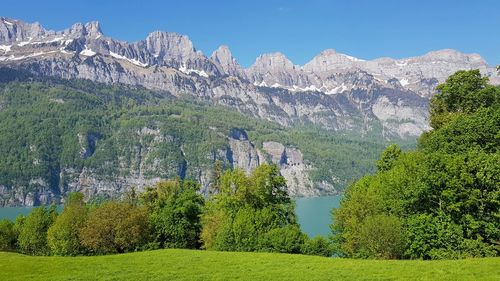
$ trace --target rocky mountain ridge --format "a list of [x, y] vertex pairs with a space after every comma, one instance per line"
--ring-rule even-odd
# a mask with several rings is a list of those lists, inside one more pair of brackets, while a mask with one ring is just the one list
[[495, 69], [491, 67], [477, 54], [463, 54], [453, 50], [442, 50], [428, 53], [422, 56], [398, 60], [387, 58], [366, 61], [330, 50], [323, 51], [303, 66], [295, 65], [281, 53], [262, 54], [247, 70], [241, 67], [226, 46], [222, 46], [209, 57], [197, 50], [187, 36], [168, 32], [154, 31], [144, 40], [131, 43], [115, 40], [104, 35], [98, 22], [74, 25], [63, 31], [48, 31], [37, 23], [30, 24], [17, 20], [0, 17], [0, 65], [27, 70], [36, 75], [54, 76], [62, 78], [82, 78], [100, 82], [139, 85], [155, 90], [167, 91], [177, 96], [186, 94], [218, 104], [235, 107], [241, 111], [288, 126], [298, 123], [311, 122], [331, 130], [359, 130], [368, 132], [381, 125], [381, 132], [386, 138], [417, 136], [428, 128], [426, 110], [427, 99], [435, 92], [434, 87], [452, 73], [460, 69], [479, 69], [495, 83], [500, 83], [500, 79]]

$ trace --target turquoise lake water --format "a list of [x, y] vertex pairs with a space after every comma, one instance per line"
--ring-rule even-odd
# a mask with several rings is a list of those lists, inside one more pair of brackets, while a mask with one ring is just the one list
[[[332, 223], [331, 216], [331, 209], [339, 206], [341, 196], [322, 196], [324, 197], [296, 198], [296, 211], [302, 230], [311, 237], [318, 235], [329, 235], [330, 231], [328, 226]], [[6, 218], [11, 220], [15, 220], [16, 216], [20, 214], [29, 214], [32, 208], [30, 207], [5, 207], [0, 209], [0, 219]]]
[[11, 220], [14, 221], [16, 217], [17, 216], [21, 214], [25, 215], [29, 214], [32, 209], [32, 207], [4, 207], [0, 208], [0, 219], [4, 219], [6, 218]]
[[323, 196], [321, 197], [297, 198], [296, 201], [296, 213], [302, 230], [311, 237], [318, 235], [328, 236], [331, 232], [329, 227], [332, 222], [331, 212], [332, 208], [338, 208], [342, 196]]

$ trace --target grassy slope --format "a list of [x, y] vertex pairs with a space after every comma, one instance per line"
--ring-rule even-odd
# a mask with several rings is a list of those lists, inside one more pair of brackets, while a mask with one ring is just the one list
[[261, 253], [243, 253], [179, 250], [160, 250], [127, 254], [92, 257], [34, 257], [11, 253], [0, 253], [0, 280], [236, 280], [397, 280], [500, 280], [500, 258], [475, 259], [450, 261], [386, 261], [368, 260], [334, 259], [310, 256]]

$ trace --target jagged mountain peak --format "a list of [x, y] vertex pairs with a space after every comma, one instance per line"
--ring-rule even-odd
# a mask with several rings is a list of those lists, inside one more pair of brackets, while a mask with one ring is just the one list
[[173, 58], [182, 60], [195, 54], [196, 52], [191, 41], [188, 36], [179, 34], [173, 32], [157, 31], [152, 31], [147, 37], [145, 41], [148, 51], [152, 53], [156, 57]]
[[319, 53], [318, 56], [328, 56], [336, 54], [338, 54], [336, 50], [331, 48], [327, 49], [326, 49]]
[[[109, 64], [110, 59], [122, 66], [127, 72], [129, 67], [156, 68], [161, 67], [172, 68], [190, 76], [195, 75], [206, 78], [223, 74], [242, 78], [257, 86], [287, 89], [293, 91], [315, 91], [331, 94], [336, 94], [377, 84], [392, 88], [398, 85], [426, 97], [432, 95], [436, 82], [428, 83], [424, 81], [442, 81], [456, 70], [478, 68], [483, 73], [489, 75], [492, 83], [500, 83], [500, 79], [494, 69], [488, 66], [478, 54], [464, 54], [452, 49], [446, 49], [430, 52], [422, 56], [400, 59], [383, 58], [369, 61], [365, 61], [339, 52], [333, 49], [325, 49], [303, 66], [294, 65], [283, 53], [278, 52], [262, 54], [258, 57], [253, 65], [243, 70], [231, 53], [228, 46], [222, 45], [208, 57], [196, 49], [188, 36], [172, 32], [154, 31], [149, 34], [146, 39], [132, 43], [120, 41], [107, 37], [99, 39], [103, 34], [99, 22], [79, 23], [61, 32], [46, 30], [38, 23], [29, 23], [0, 16], [0, 62], [7, 64], [30, 60], [35, 61], [49, 58], [57, 62], [71, 58], [107, 57], [100, 63]], [[369, 83], [361, 83], [359, 79], [351, 79], [360, 71], [368, 73], [373, 81]], [[122, 81], [120, 73], [105, 80]]]
[[213, 52], [210, 58], [216, 63], [220, 65], [225, 73], [231, 75], [235, 76], [242, 75], [242, 69], [241, 67], [233, 56], [228, 46], [226, 45], [221, 45], [220, 47]]
[[5, 43], [10, 44], [17, 41], [23, 41], [30, 40], [42, 36], [48, 32], [37, 22], [33, 23], [26, 23], [20, 20], [12, 19], [4, 17], [0, 17], [0, 43]]
[[258, 57], [255, 62], [249, 69], [263, 69], [276, 70], [283, 69], [281, 70], [290, 69], [294, 69], [295, 65], [283, 54], [278, 52], [269, 53], [263, 54]]
[[233, 60], [234, 58], [231, 53], [230, 48], [226, 45], [221, 45], [211, 54], [211, 58], [215, 60], [219, 60], [218, 59], [222, 61]]
[[316, 56], [310, 61], [303, 66], [304, 70], [312, 72], [325, 72], [334, 70], [339, 69], [347, 69], [355, 67], [358, 62], [362, 62], [363, 60], [350, 56], [345, 54], [339, 53], [333, 49], [326, 49], [320, 53]]
[[103, 35], [100, 23], [97, 21], [92, 21], [85, 24], [85, 28], [88, 35], [94, 37], [98, 37]]
[[102, 32], [100, 24], [98, 21], [92, 21], [85, 24], [81, 23], [77, 23], [73, 24], [70, 28], [63, 31], [62, 33], [72, 38], [84, 37], [97, 38], [98, 38], [104, 35]]
[[487, 64], [485, 60], [478, 54], [474, 53], [466, 54], [454, 49], [440, 49], [442, 50], [430, 51], [419, 58], [432, 60], [451, 61], [462, 61], [477, 62]]
[[364, 61], [355, 57], [340, 53], [333, 49], [325, 49], [312, 59], [314, 60], [315, 58], [330, 59], [342, 60], [343, 62], [344, 60], [351, 61]]
[[192, 49], [194, 49], [193, 45], [191, 41], [187, 35], [184, 35], [173, 32], [170, 32], [157, 30], [150, 33], [149, 33], [146, 39], [148, 41], [162, 41], [166, 43], [173, 44], [178, 43]]

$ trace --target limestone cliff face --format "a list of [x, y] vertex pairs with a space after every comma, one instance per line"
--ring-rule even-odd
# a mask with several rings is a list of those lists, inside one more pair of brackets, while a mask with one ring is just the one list
[[249, 173], [261, 164], [263, 159], [260, 159], [258, 152], [253, 143], [249, 140], [247, 135], [245, 131], [241, 129], [234, 129], [231, 133], [229, 140], [229, 145], [227, 151], [226, 157], [229, 164], [231, 168], [238, 168], [243, 170], [248, 173]]
[[[301, 151], [295, 148], [290, 147], [286, 147], [282, 144], [277, 142], [263, 142], [263, 151], [270, 156], [271, 162], [279, 166], [280, 168], [280, 172], [287, 181], [288, 191], [289, 195], [294, 196], [316, 196], [321, 195], [320, 189], [313, 183], [309, 177], [309, 173], [312, 167], [304, 162], [303, 156]], [[329, 188], [322, 187], [329, 190], [331, 194], [334, 190], [333, 186], [329, 185]]]
[[237, 129], [231, 133], [229, 140], [228, 155], [227, 160], [232, 168], [239, 168], [249, 173], [258, 166], [265, 163], [270, 164], [275, 164], [279, 167], [281, 175], [287, 180], [288, 194], [291, 196], [317, 196], [323, 194], [336, 193], [335, 188], [331, 184], [323, 183], [319, 183], [315, 184], [309, 177], [309, 173], [313, 167], [305, 163], [301, 151], [292, 147], [287, 147], [278, 142], [264, 142], [261, 149], [256, 148], [254, 144], [250, 142], [246, 134], [243, 130]]

